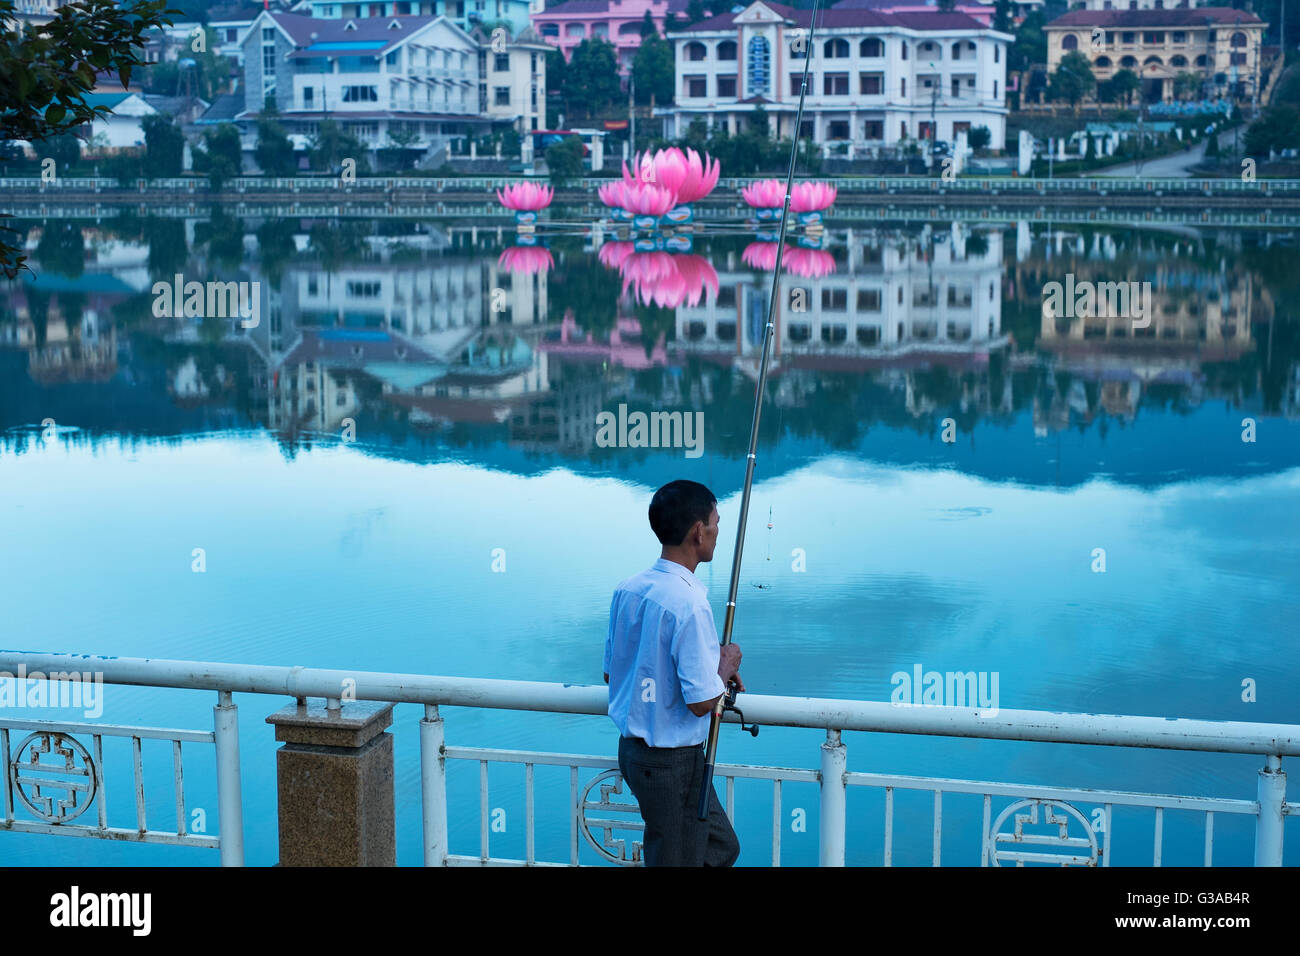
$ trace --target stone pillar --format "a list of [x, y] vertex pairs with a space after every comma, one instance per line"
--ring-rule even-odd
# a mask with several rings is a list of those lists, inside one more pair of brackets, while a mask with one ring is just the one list
[[276, 752], [280, 866], [395, 866], [395, 818], [393, 745], [391, 735], [384, 730], [392, 723], [393, 704], [365, 701], [344, 701], [338, 709], [327, 709], [326, 701], [314, 697], [305, 706], [290, 704], [265, 719], [275, 727], [276, 740], [286, 744]]

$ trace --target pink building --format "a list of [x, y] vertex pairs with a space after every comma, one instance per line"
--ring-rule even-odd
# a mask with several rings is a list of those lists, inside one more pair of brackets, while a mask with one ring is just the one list
[[632, 58], [641, 40], [641, 28], [645, 13], [649, 12], [659, 32], [664, 33], [664, 22], [668, 13], [685, 15], [688, 0], [568, 0], [531, 14], [532, 25], [545, 42], [560, 49], [568, 61], [571, 57], [572, 50], [585, 39], [601, 38], [615, 46], [621, 73], [630, 70]]

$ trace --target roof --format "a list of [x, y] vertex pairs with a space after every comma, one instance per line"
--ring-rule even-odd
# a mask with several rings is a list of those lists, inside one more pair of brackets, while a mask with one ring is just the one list
[[[840, 29], [862, 27], [898, 27], [922, 31], [985, 30], [985, 25], [967, 14], [954, 12], [924, 11], [887, 13], [872, 9], [837, 7], [817, 12], [817, 29]], [[736, 13], [728, 13], [706, 19], [696, 24], [668, 31], [674, 34], [727, 30], [734, 29]], [[812, 23], [813, 10], [801, 10], [764, 0], [764, 5], [799, 27], [809, 27]]]
[[1264, 24], [1262, 20], [1253, 13], [1228, 7], [1185, 8], [1136, 10], [1082, 10], [1069, 12], [1046, 24], [1046, 29], [1088, 26], [1119, 27], [1204, 27], [1209, 20], [1217, 24]]
[[245, 109], [245, 100], [242, 92], [237, 94], [221, 94], [215, 97], [210, 107], [195, 121], [199, 124], [218, 123], [231, 121]]
[[[568, 1], [547, 6], [543, 12], [531, 15], [535, 18], [551, 15], [586, 15], [602, 13], [623, 14], [621, 0], [566, 0]], [[668, 13], [685, 13], [690, 0], [668, 0]], [[724, 0], [705, 0], [705, 6], [715, 6], [720, 8], [725, 5]], [[635, 18], [643, 15], [641, 9], [627, 12]]]

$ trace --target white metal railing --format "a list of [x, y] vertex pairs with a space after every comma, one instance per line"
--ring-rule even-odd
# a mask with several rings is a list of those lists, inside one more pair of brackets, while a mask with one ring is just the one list
[[[1153, 865], [1161, 865], [1164, 811], [1188, 810], [1205, 814], [1205, 864], [1212, 863], [1214, 815], [1233, 814], [1255, 817], [1255, 865], [1282, 865], [1284, 817], [1300, 813], [1300, 804], [1286, 802], [1282, 756], [1300, 756], [1300, 725], [1003, 710], [991, 712], [959, 707], [899, 707], [880, 702], [744, 694], [740, 702], [749, 720], [766, 725], [825, 730], [819, 770], [719, 764], [716, 774], [726, 781], [726, 810], [733, 817], [735, 779], [763, 779], [773, 781], [773, 865], [780, 865], [782, 784], [819, 783], [819, 860], [822, 865], [845, 865], [846, 797], [848, 787], [880, 788], [884, 793], [884, 864], [892, 865], [895, 791], [931, 791], [934, 795], [932, 861], [941, 863], [942, 797], [945, 793], [983, 797], [982, 864], [1040, 862], [1110, 865], [1113, 807], [1141, 807], [1154, 809]], [[236, 866], [243, 862], [237, 724], [233, 693], [325, 698], [335, 710], [341, 698], [425, 705], [419, 733], [425, 865], [545, 865], [534, 854], [534, 766], [570, 767], [570, 866], [578, 863], [579, 832], [604, 860], [626, 864], [639, 862], [639, 846], [613, 834], [641, 830], [634, 803], [611, 799], [623, 791], [614, 760], [603, 756], [447, 747], [439, 705], [590, 715], [607, 719], [608, 688], [597, 686], [253, 665], [0, 651], [0, 673], [93, 671], [104, 683], [217, 691], [214, 734], [40, 721], [40, 732], [75, 739], [75, 734], [153, 736], [176, 741], [178, 828], [184, 823], [178, 742], [212, 740], [216, 747], [222, 863]], [[1246, 800], [849, 772], [841, 733], [846, 730], [1261, 755], [1266, 763], [1257, 773], [1256, 800]], [[489, 851], [487, 768], [490, 763], [524, 765], [527, 837], [525, 859], [494, 858]], [[480, 855], [452, 854], [448, 846], [446, 760], [480, 762]], [[6, 739], [5, 818], [2, 830], [69, 834], [67, 826], [19, 826], [9, 794], [21, 784]], [[99, 827], [82, 827], [78, 835], [123, 838], [121, 831], [107, 832], [102, 801]], [[1106, 823], [1098, 832], [1089, 826], [1078, 806], [1095, 806]], [[130, 838], [163, 843], [140, 816]], [[602, 771], [579, 790], [580, 767]], [[993, 798], [1015, 798], [992, 821]], [[38, 723], [6, 720], [0, 711], [0, 726], [11, 728]], [[1055, 828], [1057, 835], [1024, 832], [1033, 825]], [[168, 834], [167, 842], [213, 845]], [[1066, 835], [1072, 821], [1083, 823], [1081, 836]], [[142, 801], [136, 742], [137, 805]], [[592, 816], [592, 812], [621, 814], [621, 819]], [[588, 799], [598, 786], [600, 799]]]

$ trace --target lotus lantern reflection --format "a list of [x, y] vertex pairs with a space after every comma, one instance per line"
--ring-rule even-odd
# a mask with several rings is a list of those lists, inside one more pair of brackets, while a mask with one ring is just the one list
[[498, 258], [498, 266], [512, 273], [529, 274], [548, 273], [554, 266], [554, 260], [549, 250], [539, 246], [516, 246], [504, 249]]
[[[787, 248], [782, 255], [782, 267], [788, 272], [802, 278], [820, 278], [834, 273], [836, 268], [834, 257], [829, 251], [803, 248]], [[772, 242], [752, 242], [742, 252], [742, 261], [752, 268], [762, 271], [772, 271], [776, 264], [777, 243]]]

